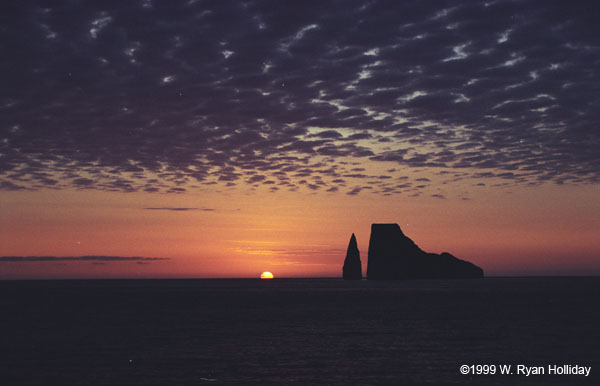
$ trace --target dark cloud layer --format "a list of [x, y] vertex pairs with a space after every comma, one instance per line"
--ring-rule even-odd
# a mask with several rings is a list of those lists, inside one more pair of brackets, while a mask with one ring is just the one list
[[109, 256], [89, 256], [67, 257], [45, 256], [0, 256], [0, 263], [6, 262], [10, 263], [11, 262], [66, 262], [91, 262], [94, 264], [98, 263], [119, 262], [127, 261], [141, 263], [147, 263], [157, 261], [169, 260], [169, 258], [149, 257], [131, 257]]
[[[71, 187], [112, 191], [183, 193], [197, 186], [247, 184], [251, 186], [268, 185], [272, 191], [302, 189], [353, 194], [365, 191], [386, 194], [418, 190], [419, 182], [402, 181], [401, 170], [408, 168], [442, 168], [454, 178], [501, 178], [513, 183], [599, 182], [600, 62], [600, 6], [594, 2], [536, 1], [257, 1], [235, 2], [213, 1], [12, 1], [3, 1], [0, 30], [3, 59], [0, 64], [0, 189], [10, 190]], [[367, 161], [395, 163], [399, 169], [388, 180], [351, 169]]]
[[210, 212], [215, 211], [215, 209], [209, 208], [200, 208], [180, 207], [148, 207], [142, 209], [146, 210], [150, 210], [169, 211], [174, 211], [178, 212], [185, 211], [203, 211]]

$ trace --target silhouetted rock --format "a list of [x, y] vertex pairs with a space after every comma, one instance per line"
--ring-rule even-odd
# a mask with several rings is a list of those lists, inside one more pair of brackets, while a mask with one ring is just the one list
[[360, 258], [360, 253], [358, 249], [356, 239], [354, 234], [352, 234], [348, 247], [346, 256], [343, 267], [343, 279], [350, 280], [358, 280], [362, 279], [362, 270]]
[[472, 263], [459, 259], [448, 253], [437, 254], [424, 252], [409, 238], [405, 236], [397, 224], [372, 224], [368, 255], [367, 278], [379, 280], [384, 279], [410, 279], [433, 278], [478, 278], [483, 277], [483, 270]]

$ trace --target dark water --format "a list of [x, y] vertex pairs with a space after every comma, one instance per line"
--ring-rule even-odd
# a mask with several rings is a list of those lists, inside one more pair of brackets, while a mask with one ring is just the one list
[[[600, 384], [600, 310], [598, 306], [600, 278], [487, 278], [482, 280], [450, 281], [345, 282], [339, 279], [223, 280], [141, 280], [0, 282], [0, 385], [278, 385], [287, 384], [310, 385], [554, 385]], [[464, 364], [511, 364], [515, 373], [517, 364], [546, 367], [550, 364], [592, 366], [590, 376], [540, 375], [461, 375], [458, 368]]]

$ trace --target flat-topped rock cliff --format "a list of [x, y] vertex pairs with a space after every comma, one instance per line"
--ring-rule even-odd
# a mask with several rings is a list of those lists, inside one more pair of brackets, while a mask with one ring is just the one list
[[467, 261], [461, 260], [446, 252], [440, 254], [428, 253], [422, 250], [409, 238], [404, 235], [398, 224], [372, 224], [368, 255], [367, 278], [372, 280], [399, 279], [451, 278], [483, 278], [483, 270], [477, 266]]

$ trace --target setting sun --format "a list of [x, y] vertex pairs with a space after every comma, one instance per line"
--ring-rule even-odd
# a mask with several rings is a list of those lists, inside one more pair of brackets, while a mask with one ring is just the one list
[[267, 271], [265, 272], [263, 272], [260, 277], [262, 279], [273, 279], [274, 277], [272, 273]]

